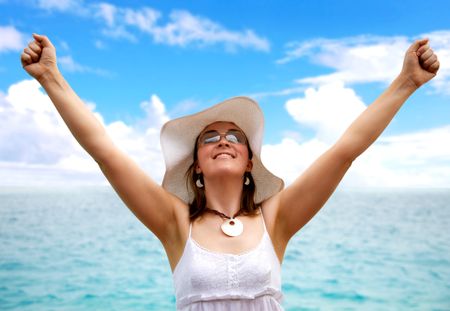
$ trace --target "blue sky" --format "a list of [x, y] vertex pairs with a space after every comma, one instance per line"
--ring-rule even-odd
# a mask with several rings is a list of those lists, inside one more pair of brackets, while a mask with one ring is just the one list
[[349, 122], [379, 95], [399, 71], [404, 51], [414, 39], [427, 36], [441, 61], [441, 69], [437, 78], [414, 94], [396, 117], [378, 142], [356, 161], [342, 185], [351, 187], [362, 186], [414, 187], [419, 186], [450, 186], [450, 71], [450, 2], [438, 0], [425, 7], [420, 1], [221, 1], [127, 1], [91, 2], [74, 0], [0, 1], [0, 89], [0, 173], [1, 183], [8, 185], [62, 183], [104, 183], [95, 166], [70, 137], [45, 95], [20, 67], [19, 54], [34, 32], [46, 34], [56, 46], [61, 71], [79, 95], [89, 104], [120, 147], [126, 150], [154, 179], [161, 180], [164, 169], [158, 143], [159, 128], [166, 120], [197, 111], [232, 96], [247, 95], [257, 99], [266, 115], [266, 128], [263, 158], [265, 164], [289, 183], [337, 139]]

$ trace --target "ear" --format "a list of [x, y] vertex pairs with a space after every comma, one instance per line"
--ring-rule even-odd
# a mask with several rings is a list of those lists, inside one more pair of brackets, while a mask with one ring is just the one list
[[201, 169], [198, 163], [198, 161], [195, 165], [195, 170], [196, 174], [201, 174]]
[[253, 163], [250, 159], [247, 164], [246, 172], [250, 172], [252, 170], [253, 166]]

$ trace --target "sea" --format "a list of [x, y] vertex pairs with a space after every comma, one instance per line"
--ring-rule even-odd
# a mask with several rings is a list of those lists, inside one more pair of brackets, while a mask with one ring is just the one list
[[[109, 187], [82, 187], [34, 188], [8, 187], [0, 189], [0, 310], [68, 310], [175, 310], [175, 299], [171, 271], [161, 243], [126, 207]], [[287, 310], [450, 310], [450, 189], [365, 189], [337, 190], [315, 217], [290, 240], [282, 266], [283, 307]]]

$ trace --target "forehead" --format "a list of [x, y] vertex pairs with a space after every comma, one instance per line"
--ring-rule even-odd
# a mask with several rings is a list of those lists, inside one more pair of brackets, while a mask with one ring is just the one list
[[236, 125], [232, 122], [221, 121], [217, 121], [217, 122], [212, 123], [205, 127], [202, 132], [203, 133], [207, 131], [215, 130], [221, 132], [226, 131], [232, 129], [242, 130]]

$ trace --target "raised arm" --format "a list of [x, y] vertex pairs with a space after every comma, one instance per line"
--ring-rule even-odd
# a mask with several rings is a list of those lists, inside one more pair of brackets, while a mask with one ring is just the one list
[[432, 79], [436, 74], [439, 68], [439, 62], [436, 56], [428, 44], [428, 39], [425, 39], [417, 41], [409, 47], [405, 55], [403, 67], [401, 72], [384, 93], [373, 102], [351, 125], [335, 145], [351, 162], [368, 148], [379, 136], [384, 130], [407, 99], [412, 94], [422, 85]]
[[34, 34], [34, 40], [24, 50], [21, 56], [22, 67], [43, 86], [54, 105], [73, 135], [84, 149], [88, 152], [99, 165], [104, 174], [121, 198], [134, 214], [152, 231], [164, 242], [174, 236], [178, 229], [175, 209], [183, 211], [188, 209], [180, 207], [181, 202], [171, 195], [151, 179], [138, 167], [134, 161], [118, 149], [107, 134], [104, 127], [68, 84], [58, 70], [55, 48], [47, 37]]
[[402, 71], [383, 94], [374, 101], [350, 126], [336, 143], [322, 155], [291, 185], [267, 202], [274, 211], [272, 218], [275, 219], [273, 227], [273, 235], [279, 246], [283, 250], [290, 238], [308, 222], [320, 209], [331, 195], [355, 159], [371, 145], [380, 135], [406, 100], [415, 90], [435, 76], [439, 68], [439, 62], [428, 44], [428, 39], [416, 41], [410, 46], [405, 55]]

